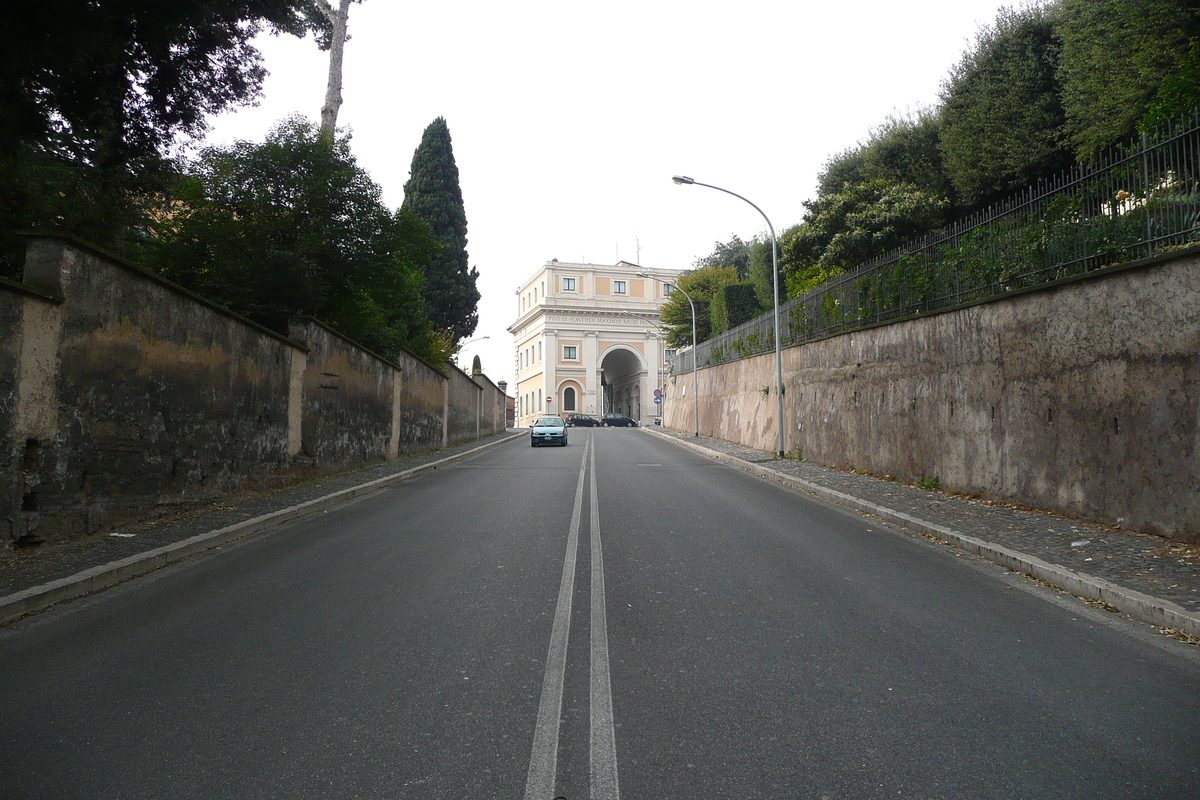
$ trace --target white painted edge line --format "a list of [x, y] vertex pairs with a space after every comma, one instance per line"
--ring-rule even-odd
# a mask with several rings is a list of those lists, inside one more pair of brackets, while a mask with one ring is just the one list
[[591, 453], [590, 496], [590, 546], [591, 568], [590, 617], [589, 756], [589, 800], [619, 800], [618, 772], [606, 615], [605, 583], [599, 513], [595, 449], [593, 445]]
[[524, 795], [525, 800], [548, 800], [555, 795], [558, 743], [560, 729], [570, 624], [581, 522], [581, 514], [588, 453], [592, 446], [592, 437], [589, 436], [585, 445], [579, 472], [560, 585], [552, 627]]
[[1029, 555], [961, 533], [947, 527], [779, 472], [775, 470], [709, 449], [697, 444], [646, 428], [647, 432], [714, 459], [793, 487], [816, 494], [826, 499], [864, 511], [890, 522], [938, 537], [966, 551], [1084, 598], [1104, 602], [1144, 622], [1179, 631], [1194, 637], [1200, 637], [1200, 617], [1167, 600], [1122, 587], [1105, 579], [1076, 572]]
[[526, 436], [522, 432], [442, 459], [387, 476], [196, 536], [88, 569], [67, 577], [0, 597], [0, 625], [58, 603], [100, 590], [198, 553], [274, 526], [280, 525], [355, 498], [391, 483], [401, 482], [414, 475], [454, 461], [461, 460], [485, 450]]

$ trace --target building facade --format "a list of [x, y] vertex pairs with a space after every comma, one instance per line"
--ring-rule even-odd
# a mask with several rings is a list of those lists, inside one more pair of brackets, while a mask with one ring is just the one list
[[646, 422], [660, 414], [653, 391], [663, 384], [667, 359], [675, 354], [665, 347], [659, 314], [672, 289], [659, 281], [675, 281], [679, 271], [648, 269], [623, 261], [611, 266], [550, 260], [517, 290], [518, 318], [508, 329], [514, 336], [516, 351], [516, 426], [528, 426], [537, 415], [583, 413], [594, 415], [618, 412]]

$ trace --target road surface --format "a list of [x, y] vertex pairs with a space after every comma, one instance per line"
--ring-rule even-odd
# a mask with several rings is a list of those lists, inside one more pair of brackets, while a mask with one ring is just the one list
[[1008, 573], [719, 464], [634, 429], [571, 429], [569, 447], [531, 449], [522, 439], [344, 506], [0, 629], [0, 798], [460, 798], [638, 800], [725, 798], [1200, 798], [1200, 651]]

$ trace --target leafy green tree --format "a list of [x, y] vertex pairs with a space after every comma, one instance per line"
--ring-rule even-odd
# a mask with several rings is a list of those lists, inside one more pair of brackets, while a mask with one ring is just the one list
[[432, 356], [433, 341], [422, 298], [422, 271], [438, 250], [427, 224], [406, 213], [392, 214], [381, 202], [381, 190], [351, 156], [347, 138], [330, 142], [322, 138], [316, 126], [297, 116], [280, 124], [262, 144], [239, 142], [227, 148], [208, 148], [201, 153], [177, 192], [175, 208], [158, 222], [156, 239], [147, 247], [148, 265], [168, 278], [275, 330], [285, 331], [289, 317], [309, 314], [386, 357], [394, 357], [402, 346], [422, 356]]
[[21, 242], [11, 232], [17, 228], [64, 228], [121, 252], [130, 229], [141, 221], [142, 212], [165, 188], [172, 176], [166, 155], [178, 137], [202, 133], [205, 116], [255, 99], [266, 71], [252, 40], [262, 29], [299, 34], [311, 26], [309, 0], [217, 0], [96, 2], [89, 0], [45, 0], [0, 4], [0, 265], [9, 275], [20, 261]]
[[781, 269], [785, 273], [790, 296], [795, 296], [832, 277], [881, 255], [941, 226], [949, 202], [906, 184], [895, 184], [877, 179], [855, 185], [848, 184], [841, 193], [805, 203], [807, 213], [803, 223], [789, 231], [782, 244]]
[[719, 287], [714, 293], [710, 308], [710, 317], [711, 333], [715, 335], [736, 327], [753, 318], [760, 311], [753, 286], [748, 283], [735, 283]]
[[952, 70], [943, 88], [940, 138], [947, 173], [964, 206], [977, 207], [992, 202], [1046, 175], [1061, 171], [1073, 162], [1066, 140], [1066, 116], [1061, 102], [1058, 78], [1059, 41], [1055, 8], [1035, 5], [1018, 10], [1001, 9], [993, 25], [980, 32], [974, 46]]
[[[710, 338], [712, 334], [710, 311], [713, 296], [720, 287], [739, 282], [736, 268], [732, 266], [711, 266], [696, 269], [680, 275], [676, 284], [691, 296], [695, 308], [697, 343]], [[663, 308], [660, 318], [667, 329], [667, 342], [670, 347], [689, 347], [692, 342], [692, 316], [688, 301], [682, 292], [674, 292]]]
[[714, 242], [714, 249], [709, 255], [695, 259], [694, 268], [733, 266], [741, 278], [745, 278], [749, 273], [749, 260], [751, 243], [741, 240], [738, 235], [732, 234], [729, 243]]
[[428, 314], [435, 326], [450, 331], [455, 341], [469, 336], [475, 331], [478, 321], [477, 307], [480, 296], [477, 286], [478, 270], [469, 266], [467, 245], [467, 221], [448, 127], [444, 118], [438, 117], [426, 129], [412, 160], [410, 177], [404, 188], [405, 197], [401, 210], [427, 222], [442, 249], [426, 270], [424, 294]]
[[1200, 103], [1200, 6], [1197, 0], [1060, 0], [1062, 49], [1061, 57], [1062, 91], [1071, 142], [1080, 161], [1091, 160], [1106, 148], [1134, 135], [1140, 125], [1153, 124], [1194, 108]]
[[953, 191], [943, 161], [940, 140], [941, 123], [938, 111], [922, 110], [910, 115], [892, 115], [871, 131], [867, 141], [841, 153], [827, 161], [818, 179], [818, 198], [838, 194], [849, 184], [853, 185], [875, 180], [909, 184], [935, 196], [952, 197]]
[[[774, 283], [772, 253], [772, 244], [769, 237], [761, 236], [755, 238], [751, 245], [749, 263], [749, 282], [753, 287], [759, 310], [768, 310], [774, 308]], [[780, 301], [783, 302], [787, 297], [784, 285], [781, 281], [780, 290]], [[787, 231], [782, 235], [787, 235]]]

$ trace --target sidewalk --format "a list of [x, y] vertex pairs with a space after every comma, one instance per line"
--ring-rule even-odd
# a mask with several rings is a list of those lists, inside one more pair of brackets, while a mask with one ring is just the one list
[[1200, 638], [1200, 545], [1189, 545], [1162, 538], [1000, 504], [920, 488], [804, 462], [776, 459], [773, 454], [716, 439], [673, 430], [645, 427], [645, 431], [669, 439], [704, 454], [837, 503], [854, 508], [980, 556], [1084, 598], [1101, 603], [1152, 624]]
[[312, 514], [428, 470], [457, 461], [510, 440], [527, 437], [527, 431], [511, 430], [475, 441], [322, 478], [262, 494], [232, 496], [168, 514], [159, 519], [125, 525], [85, 539], [23, 550], [0, 550], [0, 624], [60, 602], [95, 591], [232, 540]]

